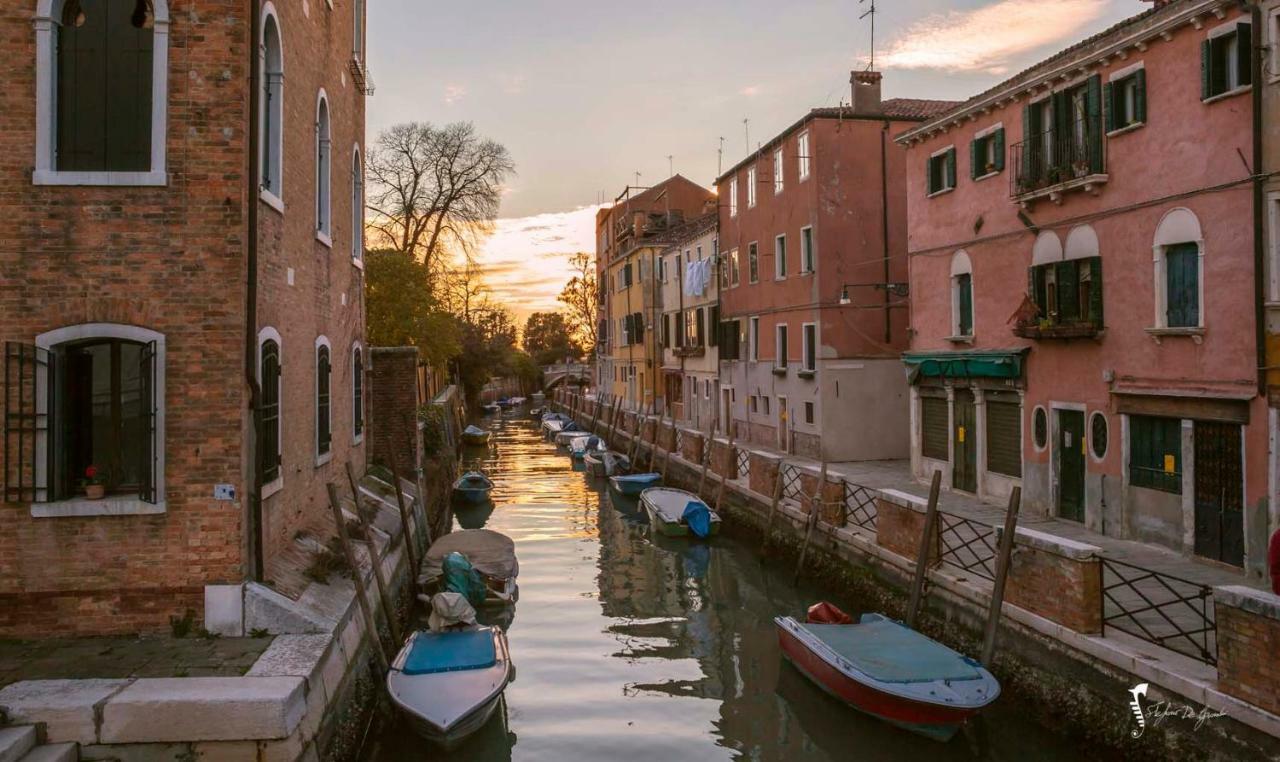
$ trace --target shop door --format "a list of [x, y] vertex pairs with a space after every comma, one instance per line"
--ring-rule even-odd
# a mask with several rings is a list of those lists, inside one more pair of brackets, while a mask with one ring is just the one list
[[1194, 479], [1195, 551], [1197, 555], [1237, 566], [1243, 566], [1243, 482], [1240, 426], [1232, 424], [1196, 421], [1194, 425]]
[[1059, 482], [1058, 497], [1058, 516], [1069, 520], [1084, 522], [1085, 461], [1084, 412], [1060, 409], [1057, 413], [1058, 421], [1058, 435], [1056, 443]]
[[954, 454], [953, 477], [953, 488], [969, 492], [977, 492], [977, 439], [976, 412], [973, 393], [965, 389], [959, 389], [955, 391], [954, 410], [953, 450]]

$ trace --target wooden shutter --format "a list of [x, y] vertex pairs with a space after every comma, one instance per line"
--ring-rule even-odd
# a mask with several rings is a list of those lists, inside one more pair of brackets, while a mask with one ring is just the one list
[[1210, 40], [1205, 40], [1201, 42], [1201, 96], [1202, 100], [1207, 99], [1213, 95], [1213, 73], [1212, 46]]
[[1005, 156], [1006, 148], [1005, 129], [1002, 127], [997, 130], [991, 138], [994, 142], [993, 152], [996, 171], [1003, 171], [1005, 167]]
[[143, 386], [143, 392], [141, 401], [144, 423], [145, 440], [143, 444], [145, 459], [141, 469], [139, 487], [139, 499], [151, 505], [157, 503], [157, 492], [156, 488], [159, 450], [157, 441], [158, 367], [157, 342], [151, 341], [144, 345], [140, 358], [140, 369]]
[[976, 179], [979, 175], [979, 163], [978, 150], [981, 140], [976, 138], [970, 141], [970, 175], [971, 179]]
[[[0, 496], [0, 502], [12, 503], [45, 502], [53, 499], [49, 485], [50, 467], [37, 468], [37, 438], [44, 436], [50, 465], [55, 451], [52, 423], [54, 419], [53, 405], [55, 382], [54, 354], [38, 347], [14, 342], [5, 342], [4, 369], [5, 378], [3, 408], [4, 439], [3, 446], [3, 492]], [[42, 370], [46, 381], [44, 405], [39, 403], [38, 388]]]
[[1074, 260], [1067, 260], [1056, 264], [1057, 272], [1056, 282], [1058, 317], [1060, 322], [1065, 322], [1078, 318], [1080, 314], [1078, 268], [1078, 262]]
[[1021, 163], [1020, 171], [1023, 179], [1029, 181], [1032, 177], [1035, 165], [1034, 156], [1039, 144], [1036, 139], [1039, 133], [1036, 124], [1036, 113], [1031, 104], [1027, 104], [1023, 108], [1022, 122], [1023, 130], [1023, 137]]
[[709, 310], [708, 327], [710, 345], [715, 346], [719, 344], [718, 337], [720, 322], [719, 305], [712, 305]]
[[1045, 275], [1045, 268], [1054, 266], [1052, 265], [1033, 266], [1029, 271], [1029, 292], [1038, 308], [1041, 317], [1047, 316], [1047, 287]]
[[1147, 120], [1147, 106], [1145, 69], [1138, 69], [1133, 75], [1135, 83], [1135, 111], [1134, 118], [1136, 122], [1145, 123]]
[[1123, 87], [1117, 89], [1116, 84], [1123, 84], [1123, 79], [1119, 83], [1115, 82], [1107, 82], [1103, 87], [1103, 98], [1105, 110], [1105, 129], [1108, 133], [1114, 131], [1118, 126], [1117, 115], [1118, 93], [1123, 93]]
[[364, 426], [363, 393], [363, 378], [364, 372], [362, 350], [358, 348], [355, 351], [353, 366], [353, 426], [355, 435], [362, 435]]
[[948, 412], [948, 403], [945, 398], [929, 397], [921, 397], [921, 453], [925, 457], [946, 461], [949, 457]]
[[1087, 79], [1086, 92], [1086, 112], [1087, 116], [1086, 137], [1089, 164], [1091, 173], [1102, 173], [1105, 169], [1103, 150], [1102, 110], [1102, 97], [1101, 76], [1096, 74]]
[[261, 430], [258, 455], [263, 484], [270, 483], [279, 477], [281, 464], [279, 441], [280, 401], [279, 397], [281, 368], [278, 343], [269, 340], [264, 343], [261, 349], [259, 382], [261, 386], [259, 413]]
[[1246, 86], [1252, 84], [1252, 23], [1241, 23], [1236, 27], [1237, 49], [1237, 69], [1239, 73], [1238, 86]]
[[926, 160], [926, 182], [928, 194], [932, 194], [939, 190], [935, 185], [934, 181], [933, 164], [933, 157], [928, 157]]
[[959, 324], [959, 336], [968, 336], [972, 334], [973, 326], [972, 276], [968, 273], [957, 276]]
[[1198, 327], [1199, 321], [1198, 245], [1185, 243], [1175, 245], [1166, 249], [1167, 327]]
[[695, 346], [702, 347], [706, 345], [704, 329], [704, 309], [700, 307], [694, 311], [695, 321], [695, 331], [696, 341]]
[[956, 150], [953, 146], [945, 155], [945, 173], [946, 171], [945, 187], [950, 188], [955, 188], [957, 184], [956, 163]]
[[318, 352], [317, 365], [317, 442], [319, 454], [324, 454], [330, 452], [331, 446], [331, 425], [330, 402], [331, 370], [330, 354], [328, 347], [321, 347]]
[[633, 320], [634, 329], [636, 342], [639, 343], [643, 341], [644, 335], [644, 319], [642, 313], [635, 313]]
[[1088, 260], [1091, 271], [1091, 287], [1088, 306], [1082, 304], [1082, 309], [1087, 309], [1088, 321], [1098, 328], [1105, 326], [1103, 304], [1103, 273], [1101, 257], [1093, 257]]
[[1021, 408], [1017, 402], [988, 400], [986, 404], [987, 456], [987, 470], [1014, 477], [1022, 477], [1021, 440]]

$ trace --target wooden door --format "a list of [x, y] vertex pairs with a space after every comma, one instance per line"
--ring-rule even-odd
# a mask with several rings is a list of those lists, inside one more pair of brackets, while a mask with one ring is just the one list
[[954, 402], [953, 445], [954, 460], [953, 467], [953, 488], [969, 492], [977, 492], [977, 441], [976, 412], [973, 393], [968, 389], [956, 390]]
[[1085, 455], [1084, 412], [1060, 409], [1057, 413], [1058, 419], [1058, 433], [1056, 444], [1059, 483], [1058, 496], [1058, 517], [1080, 522], [1084, 522], [1085, 486]]
[[1243, 566], [1243, 474], [1240, 426], [1233, 424], [1197, 421], [1194, 425], [1194, 481], [1195, 551], [1197, 555], [1237, 566]]

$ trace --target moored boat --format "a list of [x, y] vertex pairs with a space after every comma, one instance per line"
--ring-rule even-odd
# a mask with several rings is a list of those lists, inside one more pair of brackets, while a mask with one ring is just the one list
[[591, 451], [599, 451], [601, 442], [598, 436], [584, 432], [581, 436], [572, 439], [569, 444], [569, 451], [572, 458], [576, 461], [584, 461], [586, 454]]
[[661, 481], [661, 474], [654, 472], [637, 474], [617, 475], [611, 477], [610, 484], [616, 491], [625, 496], [638, 496], [645, 490], [659, 485]]
[[707, 538], [719, 534], [721, 518], [694, 494], [678, 489], [657, 487], [644, 490], [639, 497], [654, 531], [669, 537], [689, 537]]
[[493, 484], [491, 480], [481, 472], [471, 471], [464, 474], [453, 483], [452, 487], [454, 497], [473, 504], [481, 503], [489, 499]]
[[568, 421], [563, 426], [555, 435], [553, 438], [557, 445], [567, 447], [571, 441], [581, 436], [589, 434], [580, 428], [576, 422], [572, 421]]
[[[392, 663], [387, 678], [388, 695], [416, 733], [447, 750], [452, 749], [487, 724], [499, 705], [506, 686], [512, 679], [512, 667], [505, 634], [498, 627], [480, 627], [475, 624], [475, 612], [458, 596], [444, 592], [432, 599], [431, 630], [418, 631], [412, 634]], [[447, 609], [445, 617], [439, 612]]]
[[[515, 602], [518, 597], [517, 579], [519, 568], [513, 541], [505, 535], [488, 529], [466, 529], [445, 534], [432, 544], [423, 557], [418, 583], [423, 595], [430, 596], [447, 589], [467, 595], [473, 605], [504, 605]], [[457, 564], [447, 563], [453, 554], [461, 554], [477, 575], [484, 590], [473, 589], [475, 580], [465, 569], [451, 577], [450, 573]]]
[[629, 461], [626, 456], [619, 453], [603, 450], [590, 450], [584, 454], [584, 462], [586, 470], [594, 476], [603, 477], [610, 477], [625, 472], [629, 467]]
[[540, 407], [533, 407], [530, 411], [530, 417], [537, 419], [541, 419], [544, 412], [544, 408]]
[[491, 432], [474, 425], [468, 425], [464, 430], [462, 434], [463, 442], [468, 445], [479, 446], [487, 445], [490, 440]]
[[489, 414], [497, 413], [501, 412], [501, 407], [496, 403], [489, 403], [482, 406], [482, 410]]
[[876, 613], [863, 614], [858, 624], [829, 603], [812, 606], [806, 623], [790, 617], [776, 617], [775, 623], [783, 656], [823, 689], [857, 709], [902, 728], [938, 741], [950, 740], [965, 722], [998, 697], [1001, 688], [995, 677], [979, 663], [898, 622]]

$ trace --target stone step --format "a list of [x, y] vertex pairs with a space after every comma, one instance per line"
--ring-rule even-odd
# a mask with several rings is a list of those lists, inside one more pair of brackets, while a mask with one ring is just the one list
[[25, 756], [21, 758], [20, 762], [78, 762], [80, 758], [78, 744], [73, 742], [64, 742], [66, 743], [49, 744], [37, 747], [32, 750]]
[[36, 728], [30, 725], [24, 725], [0, 728], [0, 762], [18, 762], [37, 744], [38, 736]]

